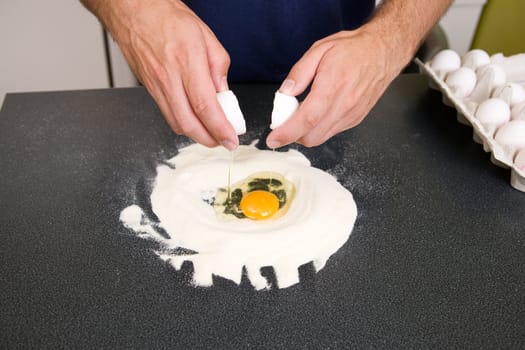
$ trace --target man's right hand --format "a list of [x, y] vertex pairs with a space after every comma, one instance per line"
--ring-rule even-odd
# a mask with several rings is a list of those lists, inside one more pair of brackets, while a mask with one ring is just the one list
[[228, 89], [227, 74], [230, 63], [229, 55], [206, 24], [182, 2], [177, 0], [131, 0], [125, 1], [81, 0], [102, 21], [119, 45], [131, 68], [155, 100], [172, 129], [179, 134], [183, 134], [204, 145], [211, 147], [220, 144], [231, 150], [238, 146], [238, 138], [234, 130], [227, 120], [216, 98], [216, 92]]

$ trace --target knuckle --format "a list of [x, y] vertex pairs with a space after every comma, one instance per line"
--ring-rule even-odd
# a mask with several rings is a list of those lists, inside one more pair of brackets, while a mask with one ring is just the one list
[[312, 45], [312, 48], [317, 48], [323, 44], [323, 43], [322, 39], [318, 39], [320, 40], [316, 40]]
[[225, 50], [221, 56], [220, 54], [217, 61], [219, 62], [217, 64], [223, 68], [228, 68], [231, 62], [231, 59], [229, 55]]
[[159, 82], [164, 86], [168, 85], [169, 77], [167, 71], [163, 65], [159, 63], [153, 63], [152, 66], [152, 70], [154, 75]]
[[196, 115], [199, 117], [207, 116], [209, 114], [211, 106], [209, 102], [209, 101], [206, 100], [201, 98], [196, 98], [192, 103], [192, 107]]
[[310, 130], [314, 128], [319, 124], [320, 120], [320, 116], [317, 114], [309, 113], [311, 114], [307, 114], [304, 119], [304, 124], [307, 129]]
[[216, 70], [222, 71], [226, 71], [230, 65], [231, 64], [231, 60], [229, 54], [224, 51], [219, 54], [210, 57], [209, 62], [211, 67]]

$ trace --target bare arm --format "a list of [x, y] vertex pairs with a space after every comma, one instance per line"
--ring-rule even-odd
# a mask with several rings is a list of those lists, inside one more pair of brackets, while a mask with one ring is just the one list
[[186, 135], [198, 142], [210, 147], [221, 144], [230, 150], [238, 145], [237, 135], [226, 119], [216, 97], [216, 91], [228, 90], [227, 73], [230, 62], [229, 56], [207, 25], [180, 0], [81, 0], [84, 5], [97, 16], [119, 45], [131, 68], [155, 100], [172, 129], [177, 133]]
[[284, 124], [272, 132], [267, 139], [268, 146], [274, 148], [295, 142], [310, 146], [319, 145], [334, 135], [359, 124], [369, 112], [392, 81], [410, 61], [427, 34], [449, 6], [452, 0], [385, 0], [383, 4], [378, 8], [370, 21], [354, 31], [343, 31], [325, 38], [315, 43], [294, 66], [280, 88], [281, 92], [295, 96], [301, 93], [312, 83], [310, 92], [294, 115]]
[[397, 53], [400, 56], [396, 59], [401, 64], [400, 70], [407, 65], [432, 28], [439, 20], [453, 1], [452, 0], [384, 0], [382, 4], [378, 7], [372, 19], [369, 23], [365, 24], [364, 28], [379, 34], [385, 39], [389, 41], [393, 53]]

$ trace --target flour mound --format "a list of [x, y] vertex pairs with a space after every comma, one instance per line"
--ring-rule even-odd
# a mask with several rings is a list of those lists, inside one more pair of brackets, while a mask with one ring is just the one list
[[[193, 282], [198, 286], [213, 286], [213, 274], [240, 284], [244, 268], [251, 284], [258, 290], [270, 287], [268, 280], [261, 273], [261, 267], [273, 266], [278, 288], [286, 288], [299, 282], [298, 266], [312, 262], [317, 272], [322, 269], [331, 255], [335, 253], [347, 240], [353, 228], [357, 214], [357, 208], [352, 196], [334, 177], [319, 169], [312, 167], [308, 159], [298, 151], [276, 152], [259, 150], [253, 146], [240, 146], [235, 152], [231, 175], [232, 183], [245, 178], [254, 173], [265, 171], [280, 173], [296, 186], [295, 197], [287, 213], [279, 219], [258, 221], [248, 219], [227, 221], [218, 218], [210, 201], [210, 193], [216, 193], [217, 189], [226, 186], [231, 153], [223, 148], [207, 148], [196, 143], [182, 149], [178, 155], [168, 161], [168, 165], [160, 165], [157, 169], [157, 175], [151, 197], [151, 207], [160, 222], [153, 224], [136, 204], [123, 210], [120, 218], [124, 225], [141, 236], [161, 243], [162, 249], [156, 252], [161, 259], [180, 269], [184, 261], [191, 261], [194, 269]], [[197, 253], [183, 255], [173, 252], [180, 248]], [[158, 234], [158, 229], [164, 230], [168, 235]]]

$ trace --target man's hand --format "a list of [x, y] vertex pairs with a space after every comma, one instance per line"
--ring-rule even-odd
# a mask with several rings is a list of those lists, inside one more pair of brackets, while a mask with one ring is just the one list
[[293, 67], [279, 91], [289, 95], [297, 95], [304, 91], [311, 83], [311, 90], [294, 115], [281, 127], [272, 132], [267, 139], [268, 146], [274, 148], [291, 143], [297, 142], [309, 147], [323, 143], [335, 134], [350, 128], [361, 122], [375, 104], [393, 78], [399, 73], [398, 65], [390, 64], [388, 46], [380, 39], [362, 29], [340, 32], [316, 42]]
[[176, 133], [186, 135], [197, 142], [210, 147], [221, 144], [230, 150], [238, 146], [238, 138], [234, 130], [228, 122], [216, 98], [216, 92], [228, 90], [227, 73], [230, 63], [229, 56], [210, 29], [185, 4], [177, 0], [133, 0], [125, 1], [81, 0], [89, 9], [96, 14], [118, 43], [131, 68], [153, 97], [170, 126]]
[[269, 147], [274, 148], [297, 142], [309, 147], [321, 144], [334, 135], [355, 126], [362, 121], [376, 103], [390, 83], [408, 63], [427, 34], [450, 4], [451, 0], [385, 0], [368, 23], [353, 31], [343, 31], [316, 42], [294, 66], [280, 88], [280, 92], [295, 96], [301, 94], [311, 83], [311, 90], [299, 108], [290, 119], [281, 126], [270, 133], [266, 141]]

